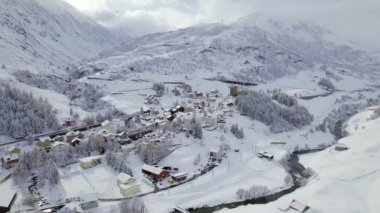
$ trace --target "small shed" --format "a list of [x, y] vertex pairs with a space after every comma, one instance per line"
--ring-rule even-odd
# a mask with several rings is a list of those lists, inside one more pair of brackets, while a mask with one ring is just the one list
[[293, 199], [290, 204], [289, 207], [294, 210], [298, 212], [302, 212], [300, 213], [306, 212], [309, 208], [310, 210], [310, 207], [298, 201]]
[[273, 155], [267, 152], [259, 152], [257, 155], [257, 157], [261, 158], [265, 158], [269, 160], [271, 160], [275, 157]]
[[179, 182], [180, 181], [186, 180], [187, 178], [187, 174], [182, 172], [177, 172], [179, 173], [174, 173], [176, 174], [171, 175], [171, 178], [175, 181]]
[[335, 146], [335, 150], [339, 151], [343, 151], [348, 150], [348, 148], [345, 144], [341, 143], [337, 143]]
[[238, 90], [238, 86], [234, 85], [231, 85], [230, 88], [230, 95], [233, 97], [237, 97], [239, 94]]

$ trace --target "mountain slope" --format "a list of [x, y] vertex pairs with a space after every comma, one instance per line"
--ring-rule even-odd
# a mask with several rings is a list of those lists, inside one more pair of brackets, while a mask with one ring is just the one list
[[262, 15], [253, 15], [241, 19], [230, 25], [209, 24], [196, 26], [175, 31], [149, 35], [129, 41], [111, 51], [104, 52], [86, 67], [82, 67], [82, 70], [92, 70], [88, 67], [99, 66], [103, 69], [113, 72], [133, 73], [138, 72], [147, 72], [165, 74], [198, 74], [203, 76], [221, 74], [233, 78], [259, 82], [273, 79], [297, 72], [311, 69], [360, 75], [364, 73], [374, 73], [380, 64], [364, 51], [354, 49], [333, 37], [330, 33], [314, 26], [310, 26], [304, 23], [285, 23], [268, 18]]
[[78, 12], [68, 4], [60, 0], [2, 0], [0, 3], [0, 31], [2, 32], [0, 36], [0, 63], [3, 69], [11, 73], [19, 69], [26, 69], [35, 72], [42, 73], [46, 72], [50, 73], [64, 68], [65, 65], [77, 62], [82, 59], [94, 56], [106, 48], [110, 48], [119, 42], [111, 32], [101, 26]]
[[380, 186], [380, 169], [379, 165], [380, 159], [379, 155], [380, 149], [380, 144], [378, 140], [380, 123], [379, 114], [379, 109], [377, 106], [377, 116], [372, 108], [359, 113], [351, 118], [347, 123], [347, 131], [351, 134], [338, 142], [345, 144], [349, 149], [345, 151], [337, 151], [332, 147], [320, 152], [301, 156], [301, 160], [303, 165], [310, 167], [317, 172], [318, 177], [313, 180], [305, 186], [272, 202], [265, 205], [264, 204], [242, 206], [232, 210], [224, 209], [219, 212], [233, 213], [254, 212], [279, 212], [279, 207], [283, 208], [289, 204], [292, 199], [296, 199], [310, 206], [310, 212], [378, 212], [380, 207], [378, 201], [375, 196]]

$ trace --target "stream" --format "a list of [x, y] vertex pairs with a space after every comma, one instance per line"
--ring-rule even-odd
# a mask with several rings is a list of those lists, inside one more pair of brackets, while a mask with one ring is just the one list
[[288, 161], [290, 168], [290, 173], [292, 177], [293, 181], [293, 185], [289, 188], [283, 190], [269, 195], [257, 198], [241, 201], [223, 204], [218, 205], [210, 207], [192, 208], [186, 209], [192, 213], [210, 213], [226, 208], [231, 209], [250, 204], [266, 204], [274, 201], [278, 199], [287, 194], [291, 193], [300, 187], [300, 182], [303, 178], [303, 172], [305, 169], [303, 165], [299, 163], [299, 155], [317, 152], [324, 150], [322, 149], [314, 149], [310, 150], [298, 151], [292, 153]]

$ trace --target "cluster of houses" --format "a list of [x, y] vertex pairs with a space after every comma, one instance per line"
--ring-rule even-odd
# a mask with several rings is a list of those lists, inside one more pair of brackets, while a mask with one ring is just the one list
[[153, 126], [159, 129], [164, 129], [168, 127], [169, 122], [178, 120], [182, 127], [182, 130], [185, 131], [189, 128], [191, 123], [194, 119], [201, 124], [205, 128], [213, 129], [213, 127], [217, 127], [219, 123], [226, 123], [226, 116], [232, 116], [234, 108], [232, 108], [236, 105], [234, 97], [238, 91], [237, 87], [232, 87], [230, 96], [222, 97], [218, 90], [212, 90], [204, 95], [202, 92], [192, 91], [187, 84], [181, 84], [177, 87], [184, 87], [187, 92], [184, 96], [190, 98], [188, 102], [184, 102], [176, 105], [174, 107], [165, 109], [160, 106], [157, 98], [151, 95], [148, 95], [140, 111], [141, 123], [145, 126]]

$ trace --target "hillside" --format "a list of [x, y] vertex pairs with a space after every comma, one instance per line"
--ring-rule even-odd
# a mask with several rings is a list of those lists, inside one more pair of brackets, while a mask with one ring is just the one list
[[82, 59], [91, 57], [96, 55], [103, 50], [119, 43], [115, 36], [109, 31], [92, 20], [81, 14], [72, 7], [63, 1], [59, 0], [4, 0], [0, 2], [0, 31], [2, 32], [0, 36], [0, 63], [2, 67], [2, 74], [8, 73], [12, 73], [18, 69], [27, 70], [37, 73], [55, 73], [61, 75], [68, 64], [75, 63]]
[[301, 157], [301, 161], [304, 165], [313, 168], [319, 175], [305, 186], [292, 193], [285, 196], [274, 202], [264, 205], [249, 205], [230, 210], [224, 209], [219, 212], [229, 213], [252, 212], [277, 212], [279, 207], [286, 206], [292, 199], [296, 199], [311, 207], [310, 212], [377, 212], [378, 208], [378, 203], [374, 196], [377, 190], [380, 186], [378, 181], [380, 176], [379, 171], [379, 157], [380, 145], [377, 139], [379, 136], [378, 130], [380, 126], [380, 120], [378, 116], [374, 117], [374, 109], [367, 109], [351, 118], [348, 122], [347, 129], [350, 135], [340, 140], [339, 143], [345, 144], [349, 149], [346, 151], [340, 152], [331, 147], [321, 152], [306, 155]]

